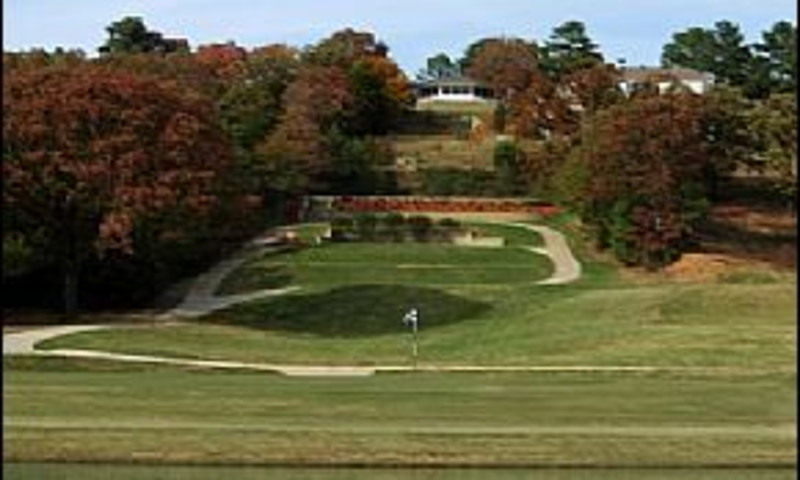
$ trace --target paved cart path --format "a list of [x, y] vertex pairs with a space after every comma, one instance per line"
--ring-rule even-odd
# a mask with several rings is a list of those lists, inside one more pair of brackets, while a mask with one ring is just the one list
[[[144, 364], [162, 364], [198, 368], [260, 371], [292, 376], [370, 376], [379, 373], [420, 372], [523, 373], [570, 372], [666, 373], [720, 374], [743, 371], [727, 367], [644, 366], [616, 365], [566, 365], [510, 366], [454, 365], [386, 365], [364, 366], [328, 365], [288, 365], [231, 361], [203, 360], [144, 355], [123, 354], [92, 350], [63, 349], [39, 350], [32, 347], [29, 337], [21, 342], [16, 340], [25, 337], [24, 333], [38, 333], [37, 338], [53, 338], [57, 336], [108, 327], [97, 326], [46, 327], [33, 332], [27, 332], [4, 335], [4, 354], [22, 354], [40, 357], [61, 357], [108, 360]], [[20, 344], [18, 349], [8, 348]]]
[[544, 248], [529, 247], [528, 250], [548, 256], [554, 265], [554, 273], [548, 278], [537, 283], [541, 285], [551, 285], [571, 283], [579, 279], [581, 274], [581, 265], [574, 256], [563, 234], [547, 226], [523, 224], [519, 223], [506, 224], [511, 225], [531, 230], [541, 235], [544, 241]]
[[264, 234], [251, 241], [234, 254], [218, 263], [195, 279], [180, 304], [174, 308], [160, 315], [162, 319], [178, 317], [199, 317], [220, 309], [226, 308], [232, 305], [268, 297], [282, 295], [298, 289], [298, 287], [290, 287], [279, 289], [270, 289], [234, 295], [216, 295], [215, 293], [223, 279], [245, 262], [252, 258], [262, 255], [274, 247], [271, 242], [275, 240], [274, 236]]

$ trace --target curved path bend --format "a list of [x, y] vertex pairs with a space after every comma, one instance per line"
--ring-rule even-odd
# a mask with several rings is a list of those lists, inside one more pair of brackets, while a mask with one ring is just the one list
[[518, 223], [506, 223], [506, 225], [510, 225], [531, 230], [541, 235], [544, 241], [544, 247], [528, 247], [529, 250], [549, 257], [554, 265], [554, 273], [548, 278], [539, 282], [540, 285], [554, 285], [570, 283], [579, 279], [581, 274], [581, 265], [574, 256], [564, 235], [561, 233], [547, 226]]
[[3, 355], [24, 355], [37, 354], [41, 352], [35, 348], [35, 345], [43, 341], [62, 336], [67, 335], [103, 329], [112, 328], [112, 325], [74, 325], [70, 326], [31, 327], [31, 329], [13, 333], [3, 334]]
[[269, 242], [273, 237], [262, 235], [251, 241], [234, 254], [218, 263], [193, 281], [187, 293], [179, 305], [159, 316], [160, 320], [176, 317], [198, 317], [235, 304], [273, 296], [282, 295], [298, 289], [298, 287], [289, 287], [281, 289], [269, 289], [234, 295], [216, 295], [215, 293], [220, 284], [225, 277], [249, 259], [262, 254], [273, 248]]
[[[308, 376], [325, 375], [358, 376], [372, 375], [378, 372], [411, 371], [622, 371], [650, 372], [666, 369], [658, 367], [609, 366], [605, 367], [579, 366], [488, 367], [478, 366], [421, 366], [417, 368], [406, 366], [313, 366], [262, 364], [226, 361], [198, 360], [122, 354], [98, 351], [61, 349], [57, 350], [38, 350], [35, 345], [46, 340], [66, 335], [115, 327], [115, 325], [75, 325], [37, 328], [3, 335], [3, 355], [28, 355], [103, 359], [129, 362], [167, 364], [205, 368], [242, 369], [268, 371], [289, 375]], [[195, 279], [183, 301], [175, 308], [158, 317], [162, 319], [181, 317], [198, 317], [233, 304], [271, 296], [281, 295], [295, 290], [299, 287], [260, 291], [238, 295], [218, 296], [214, 294], [223, 278], [251, 257], [267, 251], [270, 247], [268, 241], [263, 241], [263, 236], [249, 243], [238, 252]], [[564, 235], [546, 226], [502, 222], [504, 224], [529, 229], [541, 235], [544, 241], [544, 247], [527, 247], [530, 251], [550, 257], [554, 265], [554, 272], [550, 277], [537, 283], [543, 285], [554, 285], [572, 282], [580, 277], [582, 267], [572, 254]]]

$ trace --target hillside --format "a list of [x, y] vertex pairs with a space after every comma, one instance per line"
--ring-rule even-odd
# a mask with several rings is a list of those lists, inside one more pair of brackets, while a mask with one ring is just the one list
[[496, 141], [493, 125], [493, 105], [476, 103], [432, 102], [419, 106], [404, 117], [391, 139], [396, 153], [396, 166], [402, 177], [406, 179], [406, 183], [415, 183], [418, 179], [417, 173], [426, 169], [445, 168], [488, 171], [493, 170], [493, 153]]

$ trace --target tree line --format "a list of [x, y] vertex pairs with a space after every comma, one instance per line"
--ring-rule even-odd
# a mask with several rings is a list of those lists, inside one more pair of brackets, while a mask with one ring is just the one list
[[[765, 98], [774, 93], [793, 93], [796, 89], [796, 27], [790, 21], [778, 21], [762, 33], [759, 41], [747, 44], [738, 24], [723, 19], [710, 27], [695, 27], [673, 34], [671, 40], [662, 47], [661, 64], [665, 67], [686, 67], [713, 74], [718, 82], [741, 89], [748, 98]], [[426, 66], [416, 74], [422, 80], [464, 75], [484, 78], [501, 89], [525, 87], [525, 70], [538, 70], [551, 80], [556, 80], [572, 72], [604, 62], [604, 57], [587, 33], [585, 25], [578, 21], [568, 21], [554, 28], [548, 38], [541, 42], [522, 38], [492, 37], [481, 39], [470, 44], [460, 58], [454, 59], [442, 52], [427, 59]], [[617, 63], [624, 64], [625, 59], [617, 59]]]
[[[304, 48], [278, 44], [246, 49], [232, 42], [202, 45], [191, 51], [187, 43], [148, 29], [141, 18], [127, 17], [111, 24], [96, 59], [78, 50], [3, 52], [4, 284], [41, 285], [51, 282], [58, 302], [70, 313], [91, 300], [114, 304], [143, 302], [178, 278], [193, 273], [278, 217], [281, 206], [304, 193], [393, 194], [397, 188], [392, 170], [394, 156], [389, 135], [415, 103], [410, 81], [389, 55], [389, 47], [372, 33], [345, 29]], [[675, 259], [714, 191], [717, 180], [743, 162], [776, 171], [783, 192], [793, 193], [796, 150], [794, 91], [794, 42], [787, 46], [785, 21], [764, 34], [765, 43], [746, 59], [748, 75], [738, 75], [727, 61], [711, 67], [724, 86], [702, 99], [678, 88], [664, 96], [645, 90], [627, 99], [618, 89], [619, 69], [606, 61], [579, 21], [557, 27], [544, 45], [518, 38], [486, 38], [471, 44], [457, 62], [439, 54], [428, 61], [425, 78], [463, 72], [492, 86], [499, 96], [495, 119], [497, 129], [512, 134], [516, 141], [497, 146], [497, 175], [514, 186], [507, 193], [548, 197], [572, 205], [595, 230], [599, 245], [612, 247], [624, 261], [651, 265]], [[722, 46], [736, 45], [728, 27], [717, 30], [674, 35], [675, 48], [665, 45], [665, 63], [704, 69], [704, 49], [714, 47], [714, 61], [729, 50], [695, 39], [708, 36]], [[760, 88], [748, 88], [745, 79], [759, 79]]]
[[[512, 37], [483, 38], [469, 45], [461, 58], [455, 60], [442, 53], [432, 56], [418, 76], [421, 81], [464, 75], [484, 82], [496, 92], [498, 103], [495, 113], [495, 129], [511, 134], [515, 141], [499, 144], [494, 157], [499, 178], [506, 178], [506, 192], [553, 198], [571, 206], [591, 229], [598, 247], [610, 249], [624, 263], [656, 268], [676, 260], [694, 240], [694, 233], [711, 204], [720, 197], [723, 181], [736, 171], [750, 170], [768, 178], [775, 192], [794, 210], [796, 191], [797, 136], [796, 131], [796, 28], [783, 20], [762, 34], [762, 41], [747, 46], [737, 25], [724, 20], [707, 29], [695, 27], [675, 34], [663, 49], [662, 66], [690, 68], [715, 75], [715, 88], [703, 95], [694, 94], [668, 68], [655, 73], [629, 96], [618, 88], [624, 72], [619, 66], [606, 61], [581, 22], [571, 21], [558, 26], [544, 42]], [[658, 85], [664, 83], [671, 85], [665, 92]]]
[[277, 220], [281, 205], [303, 193], [358, 192], [391, 187], [391, 178], [376, 167], [392, 162], [390, 144], [382, 137], [413, 100], [407, 79], [388, 54], [388, 48], [370, 33], [346, 29], [303, 49], [277, 44], [247, 50], [232, 43], [203, 45], [191, 52], [184, 43], [149, 30], [141, 18], [128, 17], [111, 24], [98, 58], [89, 59], [82, 51], [3, 52], [3, 196], [5, 204], [3, 244], [3, 284], [37, 285], [32, 295], [46, 296], [46, 290], [60, 291], [53, 301], [73, 313], [82, 304], [142, 303], [179, 277], [197, 272], [232, 246]]

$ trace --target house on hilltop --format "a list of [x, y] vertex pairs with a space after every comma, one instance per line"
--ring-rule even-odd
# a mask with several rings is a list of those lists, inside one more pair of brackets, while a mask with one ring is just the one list
[[462, 76], [454, 76], [413, 83], [413, 87], [416, 95], [417, 101], [422, 103], [435, 101], [472, 102], [488, 102], [495, 98], [493, 90], [476, 80]]
[[660, 93], [664, 93], [675, 85], [681, 86], [697, 94], [705, 94], [713, 87], [715, 79], [714, 75], [709, 73], [686, 68], [669, 68], [637, 67], [635, 68], [622, 68], [622, 76], [619, 85], [624, 94], [628, 96], [634, 92], [644, 88], [648, 85], [655, 85]]

